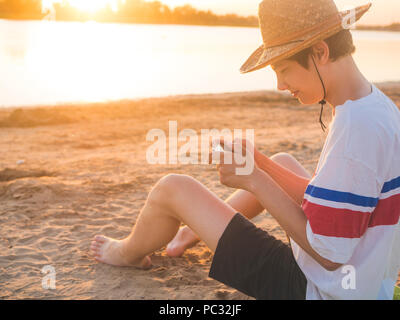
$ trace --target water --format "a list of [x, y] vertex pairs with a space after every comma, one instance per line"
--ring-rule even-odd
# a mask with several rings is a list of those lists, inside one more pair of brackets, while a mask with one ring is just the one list
[[[36, 21], [18, 21], [0, 20], [0, 106], [29, 106], [41, 104], [53, 104], [69, 102], [92, 102], [145, 97], [155, 97], [179, 94], [233, 92], [272, 89], [276, 89], [276, 80], [274, 72], [268, 67], [255, 72], [243, 75], [239, 73], [239, 68], [253, 51], [262, 43], [260, 31], [256, 28], [163, 25], [106, 24], [93, 23]], [[354, 57], [366, 77], [375, 82], [399, 80], [400, 63], [398, 57], [400, 50], [400, 33], [388, 32], [353, 31], [357, 51]]]

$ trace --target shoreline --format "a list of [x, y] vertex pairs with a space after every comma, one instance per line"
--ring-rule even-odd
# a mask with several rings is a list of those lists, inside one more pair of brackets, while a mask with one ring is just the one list
[[[121, 21], [105, 20], [106, 21], [87, 20], [83, 19], [83, 20], [76, 19], [66, 20], [61, 19], [59, 20], [55, 20], [55, 22], [74, 22], [83, 23], [90, 22], [114, 24], [129, 24], [152, 25], [166, 25], [189, 26], [199, 26], [222, 27], [259, 28], [258, 23], [245, 25], [247, 24], [201, 24], [203, 23], [195, 24], [180, 23], [174, 22], [169, 23], [163, 22], [137, 22], [127, 21], [119, 20]], [[388, 25], [360, 25], [354, 30], [361, 31], [373, 31], [396, 32], [400, 32], [400, 22], [395, 22]], [[37, 18], [26, 16], [28, 17], [0, 17], [0, 20], [15, 21], [43, 21], [43, 18]], [[258, 16], [236, 16], [239, 18], [248, 19], [252, 19], [258, 22]], [[229, 16], [235, 14], [227, 14], [225, 15], [216, 15], [219, 17]]]
[[[154, 97], [126, 98], [122, 99], [93, 102], [64, 102], [52, 104], [23, 105], [15, 106], [8, 106], [0, 107], [0, 120], [1, 118], [1, 114], [5, 112], [11, 112], [18, 109], [27, 110], [49, 108], [81, 107], [88, 106], [103, 106], [109, 104], [115, 105], [116, 104], [137, 103], [143, 101], [143, 102], [151, 100], [157, 101], [168, 100], [202, 99], [228, 99], [246, 96], [255, 98], [264, 96], [269, 97], [274, 100], [276, 99], [291, 100], [293, 99], [289, 93], [276, 90], [256, 90], [252, 91], [240, 91], [232, 92], [210, 93], [186, 94], [177, 94]], [[400, 89], [400, 80], [398, 81], [394, 81], [374, 82], [373, 84], [380, 88], [382, 90], [393, 90]]]

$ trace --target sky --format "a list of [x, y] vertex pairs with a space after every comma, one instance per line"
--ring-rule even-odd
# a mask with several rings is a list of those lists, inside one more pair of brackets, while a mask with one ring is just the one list
[[[250, 15], [258, 15], [258, 6], [261, 0], [158, 0], [161, 2], [171, 7], [172, 8], [187, 3], [200, 10], [210, 10], [218, 14], [234, 13], [245, 16]], [[385, 25], [400, 21], [400, 0], [334, 0], [339, 9], [347, 9], [347, 6], [353, 6], [372, 2], [372, 8], [363, 17], [358, 24], [369, 25], [367, 24]]]

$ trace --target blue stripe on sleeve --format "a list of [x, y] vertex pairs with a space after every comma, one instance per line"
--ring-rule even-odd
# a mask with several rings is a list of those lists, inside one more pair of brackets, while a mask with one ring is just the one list
[[397, 177], [390, 181], [384, 183], [383, 187], [381, 192], [383, 193], [388, 192], [399, 187], [400, 187], [400, 177]]
[[358, 195], [348, 192], [344, 192], [327, 189], [309, 185], [308, 186], [305, 193], [315, 198], [316, 198], [343, 203], [347, 203], [359, 206], [368, 207], [376, 207], [380, 198], [367, 197]]

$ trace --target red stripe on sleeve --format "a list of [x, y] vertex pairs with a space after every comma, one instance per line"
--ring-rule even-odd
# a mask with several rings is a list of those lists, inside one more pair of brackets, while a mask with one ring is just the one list
[[397, 224], [400, 216], [400, 194], [397, 194], [385, 199], [380, 199], [377, 206], [373, 212], [370, 220], [369, 227], [384, 225], [392, 225]]
[[368, 227], [368, 224], [372, 213], [355, 211], [347, 209], [341, 209], [318, 205], [303, 199], [302, 208], [309, 221], [313, 233], [326, 236], [349, 238], [359, 238], [364, 234]]

